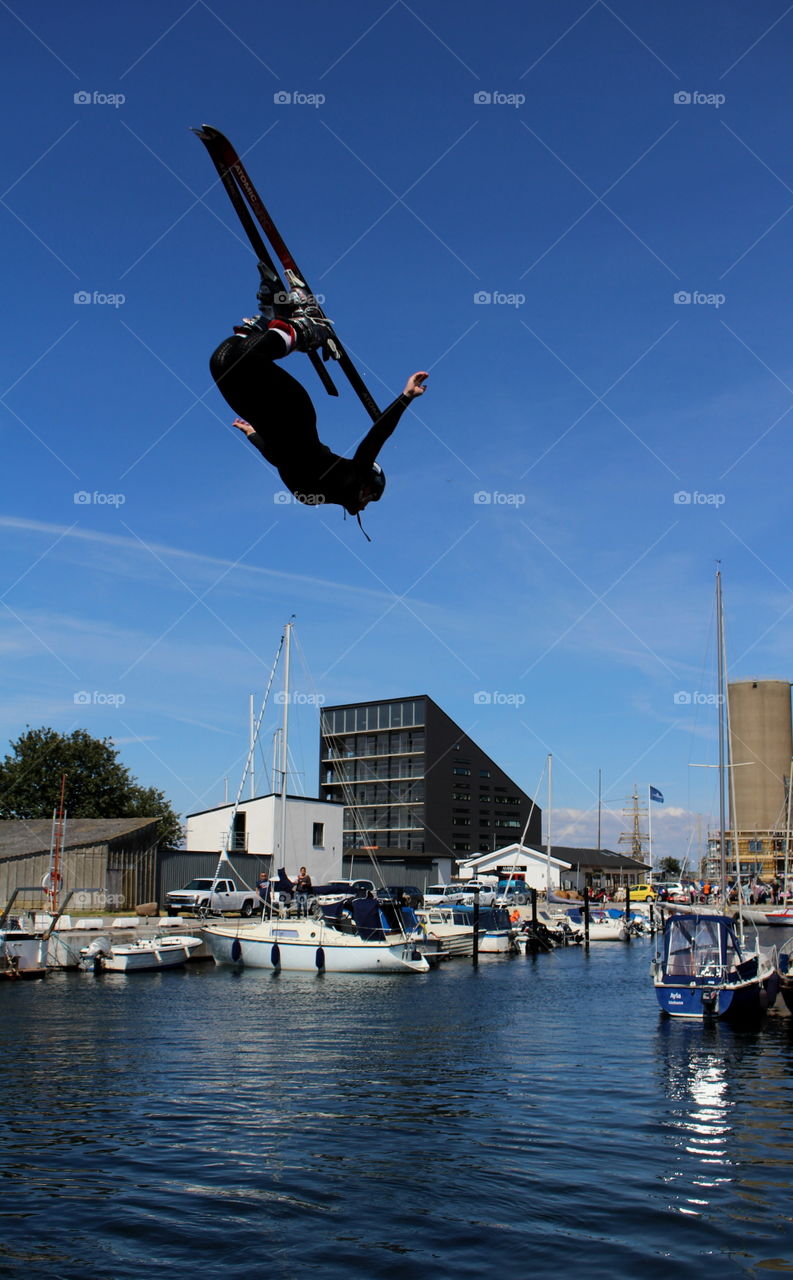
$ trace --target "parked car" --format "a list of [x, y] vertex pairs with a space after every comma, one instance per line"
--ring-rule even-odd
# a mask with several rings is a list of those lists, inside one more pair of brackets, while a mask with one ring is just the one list
[[421, 907], [424, 903], [424, 896], [422, 892], [417, 886], [407, 885], [389, 885], [376, 889], [376, 896], [382, 901], [388, 901], [403, 905], [408, 905], [412, 907]]
[[424, 905], [427, 907], [460, 904], [465, 895], [461, 885], [453, 885], [435, 884], [427, 887], [424, 893]]
[[523, 886], [520, 888], [511, 888], [498, 893], [495, 898], [494, 906], [511, 908], [525, 905], [529, 899], [529, 895]]
[[309, 900], [309, 910], [315, 903], [321, 907], [327, 904], [366, 896], [370, 893], [374, 894], [374, 884], [371, 880], [358, 879], [353, 881], [337, 881], [314, 885]]
[[478, 898], [480, 906], [491, 906], [495, 903], [497, 885], [497, 881], [494, 883], [480, 879], [475, 879], [467, 882], [463, 887], [467, 901], [472, 903], [474, 899], [474, 893], [478, 888], [479, 894]]
[[652, 902], [657, 898], [657, 887], [653, 885], [643, 883], [629, 886], [630, 890], [630, 897], [631, 901]]
[[[673, 900], [676, 896], [686, 894], [688, 891], [679, 880], [660, 880], [653, 882], [652, 888], [658, 897], [666, 897]], [[662, 890], [666, 892], [663, 895]]]

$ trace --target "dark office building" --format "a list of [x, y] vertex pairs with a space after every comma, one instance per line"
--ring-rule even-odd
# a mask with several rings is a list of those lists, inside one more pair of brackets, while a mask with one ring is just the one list
[[[379, 859], [403, 857], [407, 866], [430, 860], [447, 865], [519, 840], [531, 810], [531, 799], [427, 696], [322, 708], [321, 723], [320, 795], [325, 799], [344, 802], [344, 850], [376, 848]], [[525, 843], [536, 844], [541, 840], [541, 809], [534, 807]]]

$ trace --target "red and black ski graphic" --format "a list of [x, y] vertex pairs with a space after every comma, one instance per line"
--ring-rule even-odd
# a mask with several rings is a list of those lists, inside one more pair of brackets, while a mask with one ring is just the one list
[[[263, 262], [272, 270], [274, 279], [285, 293], [292, 288], [302, 288], [312, 291], [266, 208], [233, 146], [222, 133], [210, 126], [204, 125], [193, 130], [205, 146], [259, 261]], [[331, 330], [325, 354], [336, 360], [372, 420], [376, 421], [382, 414], [358, 370], [335, 332]], [[317, 351], [311, 351], [309, 357], [330, 396], [339, 394]], [[266, 244], [256, 225], [253, 214], [263, 230], [282, 268], [286, 283], [282, 280]]]

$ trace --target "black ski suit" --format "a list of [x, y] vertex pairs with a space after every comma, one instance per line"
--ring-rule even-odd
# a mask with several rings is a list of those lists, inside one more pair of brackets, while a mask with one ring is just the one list
[[267, 332], [247, 337], [235, 335], [224, 340], [210, 357], [210, 371], [224, 398], [237, 415], [256, 428], [248, 439], [278, 471], [285, 485], [298, 500], [308, 505], [339, 504], [350, 514], [357, 515], [361, 508], [360, 493], [371, 477], [372, 467], [384, 442], [389, 438], [411, 399], [403, 394], [397, 397], [370, 428], [351, 460], [337, 455], [318, 439], [314, 404], [302, 385], [275, 362], [286, 353], [279, 333]]

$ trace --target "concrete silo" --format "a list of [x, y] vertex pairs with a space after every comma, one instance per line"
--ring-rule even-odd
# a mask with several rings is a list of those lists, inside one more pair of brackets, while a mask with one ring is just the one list
[[791, 682], [782, 680], [743, 680], [728, 684], [731, 763], [742, 766], [732, 769], [734, 804], [731, 826], [740, 833], [782, 831], [785, 825], [787, 784], [793, 752], [793, 728], [791, 720]]

